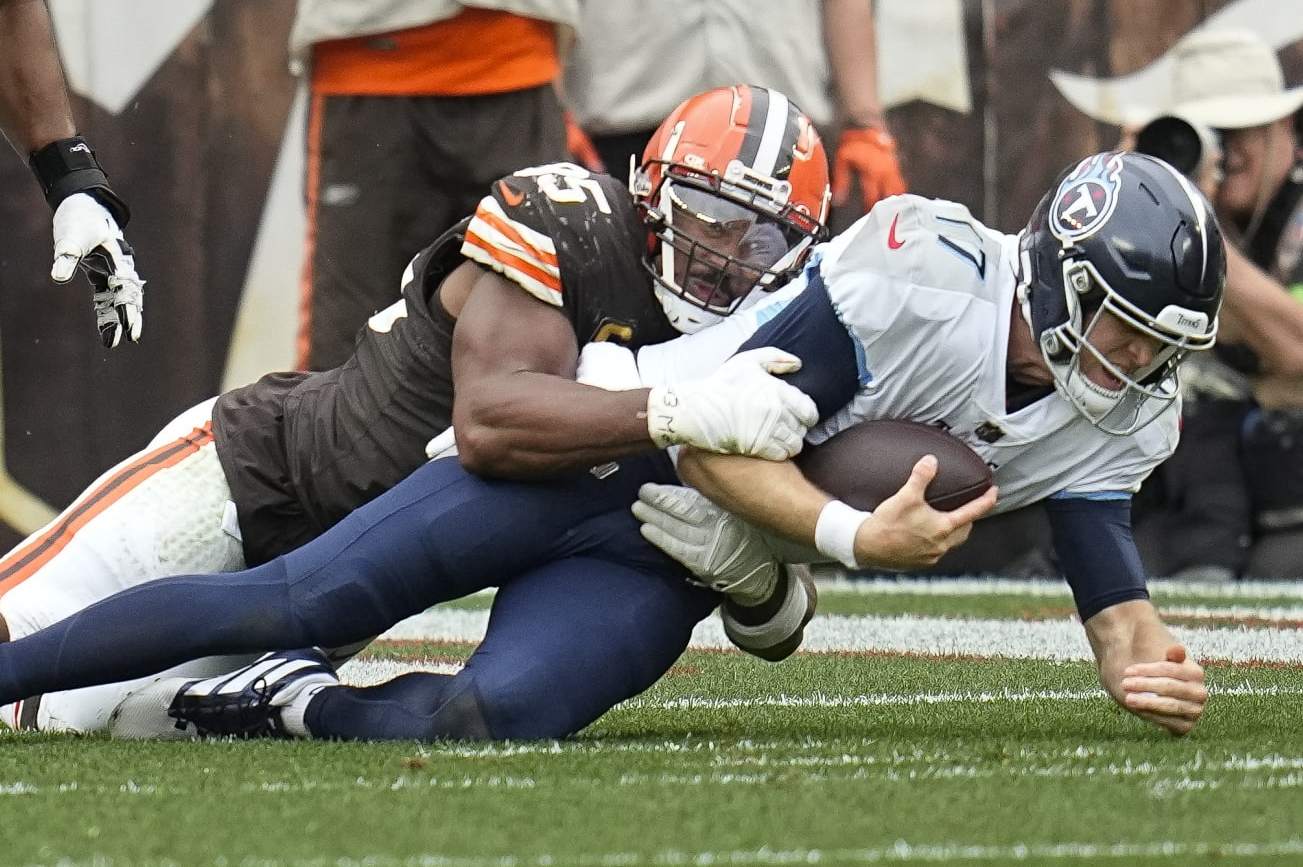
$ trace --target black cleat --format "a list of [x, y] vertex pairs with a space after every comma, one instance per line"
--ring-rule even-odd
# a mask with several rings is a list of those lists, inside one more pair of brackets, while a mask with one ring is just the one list
[[192, 724], [200, 736], [229, 736], [241, 738], [268, 737], [286, 738], [291, 736], [281, 721], [280, 709], [295, 699], [308, 686], [332, 685], [338, 682], [334, 669], [326, 656], [316, 649], [268, 653], [249, 665], [236, 671], [206, 679], [188, 681], [177, 691], [167, 711], [179, 730]]

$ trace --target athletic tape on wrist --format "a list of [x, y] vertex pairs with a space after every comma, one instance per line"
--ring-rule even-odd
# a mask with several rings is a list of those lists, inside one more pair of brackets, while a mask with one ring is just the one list
[[675, 410], [679, 404], [678, 395], [670, 388], [659, 386], [651, 389], [648, 396], [647, 417], [649, 436], [659, 449], [681, 443], [674, 430]]
[[838, 500], [832, 500], [824, 506], [817, 520], [815, 535], [816, 548], [822, 554], [841, 563], [852, 570], [861, 567], [855, 556], [855, 540], [858, 529], [865, 519], [871, 516], [871, 512], [859, 511]]

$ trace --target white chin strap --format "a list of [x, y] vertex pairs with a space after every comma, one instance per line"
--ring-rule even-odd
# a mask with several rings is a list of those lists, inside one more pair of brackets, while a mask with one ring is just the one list
[[1175, 388], [1165, 393], [1160, 388], [1143, 386], [1134, 378], [1114, 368], [1109, 372], [1123, 381], [1122, 387], [1110, 389], [1095, 383], [1082, 371], [1080, 364], [1082, 356], [1093, 351], [1085, 345], [1087, 338], [1080, 338], [1078, 345], [1064, 361], [1052, 361], [1047, 353], [1044, 358], [1051, 371], [1056, 389], [1081, 415], [1104, 432], [1113, 435], [1128, 435], [1139, 430], [1157, 418], [1176, 397]]
[[1070, 363], [1065, 365], [1053, 365], [1057, 368], [1055, 379], [1056, 384], [1073, 405], [1094, 424], [1101, 422], [1118, 406], [1124, 395], [1126, 388], [1110, 391], [1095, 384], [1077, 368], [1076, 364]]
[[689, 302], [671, 290], [658, 283], [654, 284], [654, 292], [663, 309], [666, 317], [672, 326], [681, 333], [691, 334], [722, 321], [724, 317], [706, 310]]

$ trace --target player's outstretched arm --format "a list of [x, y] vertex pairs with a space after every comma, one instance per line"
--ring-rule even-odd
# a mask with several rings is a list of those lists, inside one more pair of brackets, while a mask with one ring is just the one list
[[143, 327], [143, 282], [137, 274], [131, 248], [126, 244], [121, 231], [129, 219], [129, 208], [108, 186], [108, 179], [85, 140], [76, 135], [59, 58], [54, 43], [49, 13], [44, 0], [0, 0], [0, 128], [19, 153], [27, 158], [53, 211], [54, 261], [50, 274], [57, 283], [69, 282], [80, 266], [93, 287], [93, 304], [101, 340], [106, 347], [117, 346], [124, 335], [134, 342], [140, 338]]
[[574, 332], [562, 311], [523, 293], [519, 287], [494, 272], [481, 269], [457, 317], [452, 361], [455, 392], [453, 419], [461, 462], [471, 471], [486, 476], [526, 478], [593, 466], [636, 452], [679, 444], [781, 460], [799, 451], [807, 427], [818, 418], [814, 403], [797, 389], [772, 374], [800, 367], [797, 358], [770, 348], [739, 354], [699, 381], [613, 392], [575, 381], [578, 352]]
[[1176, 735], [1184, 735], [1192, 730], [1202, 715], [1208, 696], [1202, 667], [1188, 655], [1187, 649], [1175, 639], [1148, 600], [1131, 600], [1104, 609], [1085, 622], [1085, 628], [1097, 661], [1101, 685], [1122, 708]]
[[947, 551], [963, 542], [971, 531], [972, 522], [994, 508], [998, 492], [994, 486], [978, 498], [948, 513], [935, 510], [925, 500], [926, 487], [938, 471], [935, 457], [927, 456], [918, 462], [905, 485], [871, 514], [853, 511], [811, 483], [794, 464], [756, 461], [751, 459], [685, 450], [678, 463], [679, 476], [720, 506], [762, 528], [800, 544], [819, 549], [829, 560], [837, 560], [850, 567], [902, 570], [922, 568], [935, 564]]
[[1046, 501], [1056, 554], [1072, 591], [1077, 608], [1096, 658], [1101, 684], [1122, 708], [1175, 734], [1188, 734], [1200, 717], [1208, 696], [1202, 669], [1172, 635], [1148, 599], [1144, 568], [1130, 530], [1130, 495], [1122, 492], [1056, 497]]

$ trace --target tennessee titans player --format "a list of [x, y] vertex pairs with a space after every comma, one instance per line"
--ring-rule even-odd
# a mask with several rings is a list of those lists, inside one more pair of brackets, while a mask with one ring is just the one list
[[[1179, 433], [1178, 366], [1187, 354], [1213, 346], [1225, 275], [1225, 254], [1219, 227], [1206, 201], [1179, 172], [1150, 157], [1117, 152], [1089, 157], [1070, 169], [1042, 200], [1019, 237], [999, 235], [976, 223], [962, 206], [908, 196], [887, 200], [856, 226], [820, 249], [804, 278], [784, 290], [801, 294], [757, 336], [809, 359], [793, 380], [804, 389], [809, 378], [857, 380], [841, 408], [809, 433], [816, 443], [863, 419], [901, 418], [938, 424], [963, 440], [993, 467], [1001, 512], [1045, 500], [1058, 559], [1070, 584], [1106, 690], [1125, 709], [1179, 734], [1193, 728], [1207, 699], [1202, 670], [1168, 631], [1148, 601], [1143, 568], [1130, 531], [1130, 497], [1149, 473], [1175, 449]], [[680, 475], [710, 499], [688, 489], [650, 486], [637, 510], [647, 523], [646, 534], [700, 573], [718, 572], [719, 536], [730, 536], [730, 569], [750, 573], [772, 558], [759, 536], [711, 501], [848, 565], [909, 568], [911, 564], [863, 556], [884, 549], [883, 528], [901, 529], [885, 503], [871, 517], [834, 502], [808, 484], [790, 464], [763, 465], [693, 451], [679, 460]], [[640, 351], [640, 365], [660, 357], [660, 346]], [[849, 344], [840, 364], [829, 346]]]

